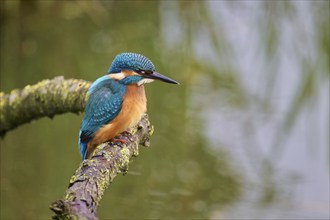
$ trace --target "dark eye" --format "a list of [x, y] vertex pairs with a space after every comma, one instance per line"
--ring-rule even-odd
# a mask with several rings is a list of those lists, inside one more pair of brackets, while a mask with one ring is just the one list
[[137, 73], [146, 75], [154, 73], [152, 71], [148, 70], [143, 70], [139, 69], [135, 71], [137, 72]]
[[138, 69], [136, 70], [134, 71], [140, 74], [145, 74], [145, 71], [140, 69]]

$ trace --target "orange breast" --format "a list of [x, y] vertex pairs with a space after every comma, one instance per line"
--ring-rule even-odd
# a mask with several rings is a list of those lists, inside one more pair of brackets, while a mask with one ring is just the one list
[[103, 126], [96, 132], [92, 141], [88, 145], [87, 155], [89, 155], [94, 148], [99, 144], [103, 143], [110, 140], [122, 132], [126, 129], [135, 125], [136, 125], [146, 111], [146, 99], [144, 87], [143, 85], [139, 86], [131, 84], [133, 85], [128, 85], [124, 96], [121, 110], [117, 116], [108, 124]]
[[144, 86], [130, 85], [128, 85], [125, 93], [123, 101], [121, 110], [117, 117], [111, 122], [112, 125], [117, 127], [118, 133], [116, 134], [118, 134], [124, 131], [124, 130], [137, 124], [137, 122], [141, 119], [142, 115], [146, 112], [146, 98], [145, 93]]

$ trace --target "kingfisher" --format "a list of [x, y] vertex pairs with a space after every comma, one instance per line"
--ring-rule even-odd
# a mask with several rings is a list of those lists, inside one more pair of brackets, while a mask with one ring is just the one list
[[155, 71], [155, 65], [147, 58], [140, 54], [128, 52], [119, 54], [115, 57], [109, 69], [107, 74], [97, 79], [89, 88], [86, 97], [87, 101], [84, 116], [81, 124], [78, 141], [79, 149], [82, 159], [88, 159], [95, 148], [100, 144], [109, 141], [129, 128], [135, 126], [146, 111], [146, 107], [147, 101], [145, 93], [144, 84], [159, 80], [168, 83], [175, 84], [179, 83]]

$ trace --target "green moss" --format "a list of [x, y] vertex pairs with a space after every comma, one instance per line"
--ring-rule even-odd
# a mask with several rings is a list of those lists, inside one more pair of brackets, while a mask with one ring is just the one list
[[139, 147], [138, 149], [139, 144], [136, 142], [132, 144], [136, 145], [133, 147], [133, 151], [132, 154], [133, 152], [132, 156], [138, 156], [139, 154]]
[[130, 152], [128, 148], [122, 148], [121, 150], [122, 160], [120, 166], [124, 166], [126, 162], [128, 164], [130, 157]]
[[[149, 129], [149, 136], [152, 136], [152, 134], [154, 133], [154, 126], [153, 125], [150, 125], [150, 123], [149, 123], [149, 127], [150, 129]], [[148, 121], [149, 122], [149, 121]]]

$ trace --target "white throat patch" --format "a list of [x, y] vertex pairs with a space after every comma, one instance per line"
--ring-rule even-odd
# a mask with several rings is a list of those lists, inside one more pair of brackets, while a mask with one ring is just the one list
[[138, 81], [137, 85], [140, 86], [146, 83], [150, 83], [154, 81], [153, 79], [145, 78], [143, 79], [139, 81]]

